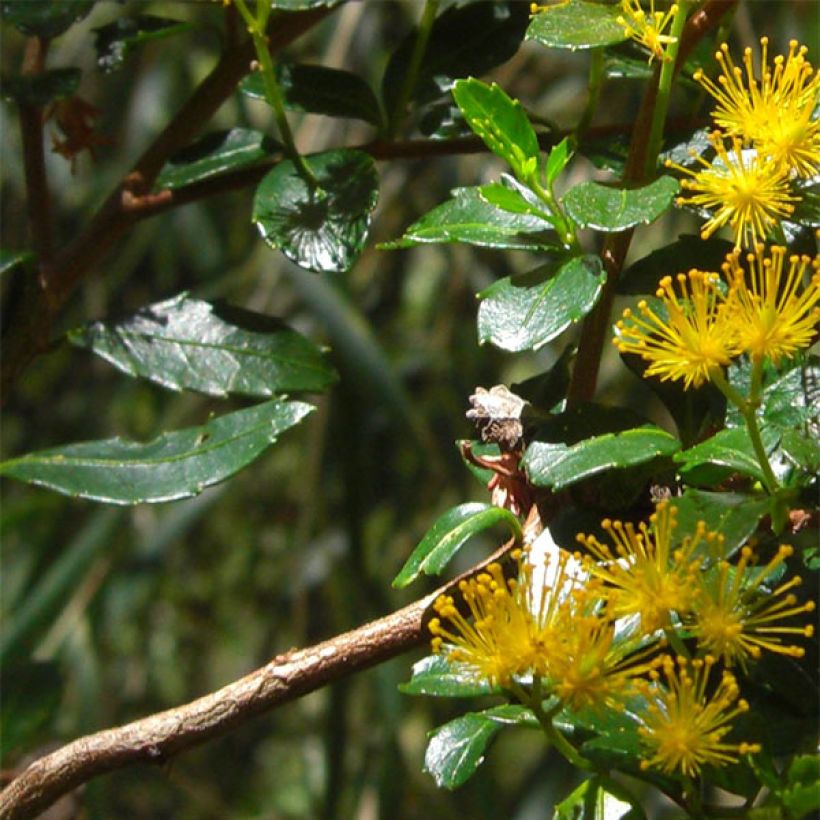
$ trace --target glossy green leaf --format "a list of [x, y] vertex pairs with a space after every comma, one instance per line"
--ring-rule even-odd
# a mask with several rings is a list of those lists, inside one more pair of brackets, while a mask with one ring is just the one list
[[521, 536], [521, 528], [517, 518], [510, 511], [503, 508], [481, 503], [465, 503], [450, 510], [440, 516], [411, 554], [392, 584], [394, 588], [404, 588], [421, 574], [432, 575], [440, 574], [458, 550], [474, 535], [498, 523], [506, 523], [519, 540]]
[[[368, 83], [357, 75], [347, 71], [317, 65], [277, 63], [276, 74], [287, 109], [337, 117], [348, 117], [366, 121], [377, 126], [381, 125], [382, 116], [378, 101]], [[252, 98], [265, 99], [264, 79], [261, 73], [254, 72], [243, 79], [239, 87], [240, 92]]]
[[535, 216], [550, 224], [554, 222], [553, 217], [542, 200], [529, 188], [507, 174], [502, 174], [499, 182], [490, 183], [479, 187], [480, 194], [487, 202], [494, 206], [513, 213], [528, 214]]
[[487, 85], [474, 78], [457, 81], [453, 88], [453, 96], [471, 128], [485, 143], [490, 150], [507, 162], [520, 180], [525, 180], [535, 172], [540, 150], [536, 134], [520, 102], [512, 99], [496, 84]]
[[57, 68], [33, 75], [23, 75], [3, 76], [1, 85], [3, 97], [18, 104], [39, 107], [44, 107], [53, 101], [66, 98], [74, 94], [79, 86], [81, 78], [81, 70], [77, 68]]
[[820, 445], [816, 438], [811, 438], [796, 430], [784, 431], [781, 442], [781, 447], [784, 453], [793, 463], [814, 475], [820, 473]]
[[618, 189], [592, 181], [583, 182], [568, 191], [562, 202], [571, 218], [581, 227], [607, 232], [621, 231], [639, 224], [649, 224], [669, 209], [679, 188], [678, 180], [664, 175], [645, 187], [633, 189]]
[[58, 664], [54, 662], [17, 661], [3, 664], [0, 671], [3, 696], [0, 700], [0, 734], [3, 739], [3, 758], [5, 759], [12, 753], [26, 752], [47, 738], [43, 736], [58, 715], [63, 683]]
[[214, 396], [238, 395], [268, 397], [276, 393], [323, 390], [335, 381], [335, 373], [312, 342], [271, 317], [222, 305], [215, 305], [183, 295], [146, 307], [124, 321], [92, 323], [69, 333], [68, 339], [76, 346], [90, 349], [128, 375], [146, 378], [173, 390], [194, 390]]
[[226, 479], [250, 463], [275, 442], [280, 434], [297, 423], [314, 408], [306, 404], [275, 399], [258, 405], [214, 418], [201, 426], [166, 433], [147, 443], [127, 441], [120, 438], [80, 443], [37, 452], [0, 463], [0, 475], [43, 486], [67, 495], [116, 504], [154, 503], [174, 500], [199, 494], [203, 489]]
[[724, 537], [723, 555], [730, 556], [745, 543], [756, 530], [758, 522], [771, 511], [771, 500], [767, 497], [757, 497], [731, 492], [710, 492], [687, 487], [682, 496], [673, 499], [672, 503], [678, 510], [678, 533], [693, 534], [699, 521], [705, 522], [708, 530], [720, 533]]
[[538, 725], [534, 716], [522, 706], [510, 704], [492, 708], [482, 712], [468, 713], [436, 729], [431, 735], [425, 755], [425, 770], [431, 774], [439, 787], [453, 789], [464, 784], [474, 773], [483, 761], [486, 748], [494, 736], [505, 724], [530, 726], [534, 727]]
[[0, 277], [4, 277], [16, 269], [20, 268], [24, 268], [31, 264], [36, 258], [36, 255], [31, 251], [11, 251], [0, 248]]
[[573, 258], [559, 266], [551, 265], [541, 267], [529, 273], [499, 280], [480, 294], [481, 302], [478, 314], [478, 334], [480, 343], [490, 342], [505, 351], [536, 350], [552, 340], [572, 324], [583, 319], [596, 304], [605, 281], [605, 273], [599, 256], [588, 255]]
[[612, 469], [630, 467], [648, 462], [658, 457], [670, 457], [680, 449], [680, 443], [674, 436], [659, 428], [648, 425], [643, 427], [616, 433], [610, 433], [584, 440], [572, 445], [556, 442], [534, 441], [527, 449], [522, 462], [531, 483], [558, 491], [589, 477]]
[[[759, 481], [763, 481], [763, 475], [751, 441], [745, 426], [722, 430], [707, 440], [675, 455], [675, 461], [681, 464], [680, 472], [685, 478], [702, 465], [715, 465], [730, 471], [753, 477]], [[771, 428], [764, 428], [762, 432], [764, 447], [767, 453], [775, 447], [779, 439], [779, 433]]]
[[0, 4], [0, 17], [6, 22], [13, 24], [18, 30], [27, 35], [38, 36], [51, 39], [61, 34], [72, 25], [87, 16], [94, 4], [95, 0], [30, 0], [21, 2], [20, 0], [8, 0]]
[[404, 694], [446, 697], [472, 697], [492, 694], [498, 691], [485, 680], [466, 672], [456, 664], [449, 663], [445, 655], [430, 655], [413, 665], [411, 681], [398, 686]]
[[588, 2], [584, 0], [572, 0], [572, 2], [560, 3], [552, 5], [534, 15], [527, 31], [526, 37], [548, 47], [574, 50], [594, 48], [618, 43], [627, 39], [623, 26], [616, 20], [623, 13], [620, 4], [607, 4]]
[[290, 160], [280, 163], [266, 175], [256, 190], [252, 217], [267, 244], [280, 250], [298, 266], [317, 272], [338, 273], [346, 271], [353, 265], [363, 249], [368, 233], [372, 211], [378, 198], [378, 178], [372, 158], [361, 151], [342, 149], [309, 156], [304, 158], [319, 187], [306, 180]]
[[300, 11], [324, 7], [331, 8], [340, 4], [344, 0], [270, 0], [270, 4], [272, 8], [286, 11]]
[[487, 202], [482, 195], [480, 188], [462, 188], [453, 191], [454, 196], [435, 208], [409, 227], [400, 239], [378, 246], [383, 249], [406, 248], [421, 244], [462, 242], [474, 245], [499, 249], [529, 250], [534, 251], [557, 248], [557, 238], [549, 223], [530, 214], [518, 214], [499, 208]]
[[155, 182], [156, 189], [174, 189], [206, 180], [227, 172], [253, 166], [267, 160], [280, 151], [282, 146], [274, 139], [260, 132], [248, 129], [236, 128], [230, 130], [210, 133], [173, 155], [161, 171]]
[[121, 68], [131, 51], [142, 44], [179, 34], [194, 27], [191, 23], [174, 20], [151, 15], [138, 15], [134, 17], [121, 17], [111, 23], [95, 29], [95, 47], [97, 54], [97, 64], [101, 70], [108, 73]]
[[[451, 6], [438, 16], [434, 22], [420, 66], [411, 99], [421, 103], [432, 102], [448, 92], [458, 78], [481, 75], [517, 54], [527, 26], [529, 9], [525, 3], [490, 1]], [[398, 95], [406, 76], [418, 33], [414, 30], [403, 40], [390, 59], [383, 78], [382, 93], [387, 109], [394, 112]]]
[[[646, 817], [639, 805], [621, 799], [610, 791], [598, 779], [594, 777], [583, 782], [566, 798], [555, 806], [552, 820], [577, 820], [580, 816], [586, 820], [638, 820]], [[611, 787], [615, 788], [615, 782], [610, 779]]]
[[571, 141], [569, 137], [565, 137], [564, 139], [552, 148], [547, 158], [546, 165], [546, 172], [547, 182], [551, 187], [572, 157], [574, 152]]

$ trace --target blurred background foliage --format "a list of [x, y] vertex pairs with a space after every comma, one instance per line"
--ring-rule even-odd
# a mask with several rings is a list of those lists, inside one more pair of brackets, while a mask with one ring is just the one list
[[[2, 744], [6, 775], [57, 743], [191, 700], [262, 665], [279, 652], [330, 637], [408, 603], [422, 588], [395, 592], [389, 584], [414, 545], [441, 512], [468, 499], [487, 500], [484, 488], [464, 468], [453, 441], [472, 436], [463, 411], [475, 386], [517, 382], [548, 369], [571, 340], [572, 332], [537, 353], [511, 356], [476, 344], [476, 293], [500, 277], [533, 266], [527, 255], [447, 245], [388, 252], [375, 249], [445, 198], [450, 188], [490, 181], [501, 166], [487, 154], [379, 162], [380, 196], [368, 249], [347, 277], [318, 276], [299, 269], [263, 245], [250, 221], [252, 188], [176, 209], [138, 224], [80, 289], [61, 318], [61, 332], [91, 319], [122, 316], [184, 290], [277, 316], [329, 349], [341, 382], [315, 401], [318, 411], [239, 476], [188, 501], [123, 509], [74, 500], [21, 484], [4, 483], [2, 514], [3, 711], [16, 717]], [[82, 792], [83, 816], [162, 818], [417, 817], [542, 818], [575, 776], [535, 732], [503, 732], [479, 775], [456, 793], [441, 792], [421, 770], [427, 731], [470, 705], [407, 697], [396, 691], [421, 650], [292, 703], [162, 766], [132, 768], [92, 781]], [[95, 162], [80, 156], [75, 171], [57, 154], [47, 153], [59, 242], [73, 236], [216, 61], [226, 12], [219, 2], [98, 2], [88, 17], [54, 42], [47, 65], [81, 67], [80, 95], [100, 110], [99, 130], [108, 140]], [[161, 431], [200, 423], [222, 403], [126, 378], [90, 353], [61, 345], [32, 364], [10, 398], [1, 431], [4, 457], [73, 441], [114, 436], [148, 439]], [[284, 52], [285, 58], [353, 70], [378, 89], [390, 54], [418, 20], [421, 2], [347, 2]], [[588, 56], [523, 44], [517, 55], [489, 75], [511, 95], [559, 127], [571, 128], [584, 110]], [[158, 14], [196, 24], [187, 33], [134, 50], [120, 71], [103, 74], [94, 63], [93, 30], [125, 14]], [[742, 3], [735, 19], [733, 40], [747, 46], [766, 33], [783, 52], [790, 37], [816, 33], [816, 3]], [[1, 216], [3, 249], [26, 248], [25, 195], [15, 110], [5, 103], [0, 109], [3, 146]], [[291, 114], [297, 144], [303, 153], [366, 142], [374, 136], [366, 122]], [[600, 388], [601, 399], [655, 412], [649, 390], [608, 352]], [[631, 124], [644, 86], [640, 81], [609, 82], [593, 125]], [[207, 130], [242, 126], [273, 130], [267, 106], [236, 93], [217, 113]], [[695, 223], [673, 214], [640, 233], [631, 253], [637, 259]], [[25, 39], [3, 26], [2, 71], [18, 71]], [[494, 545], [488, 535], [459, 556], [459, 570]], [[576, 181], [591, 174], [583, 160], [575, 166]], [[2, 282], [4, 300], [15, 286], [8, 276]]]

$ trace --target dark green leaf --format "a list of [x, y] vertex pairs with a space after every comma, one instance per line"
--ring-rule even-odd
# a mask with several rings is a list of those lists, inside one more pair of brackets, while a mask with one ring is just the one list
[[820, 182], [814, 180], [802, 185], [796, 186], [796, 192], [800, 199], [788, 221], [800, 226], [812, 228], [820, 227]]
[[523, 464], [531, 483], [537, 486], [545, 486], [557, 491], [589, 477], [614, 468], [624, 468], [645, 463], [655, 458], [671, 456], [679, 450], [680, 442], [673, 436], [659, 428], [648, 425], [640, 428], [602, 435], [570, 445], [538, 441], [532, 443], [525, 452]]
[[733, 248], [733, 242], [713, 237], [706, 240], [694, 235], [682, 235], [678, 239], [638, 260], [627, 268], [619, 279], [618, 292], [622, 294], [638, 294], [655, 293], [661, 278], [668, 275], [674, 276], [680, 272], [686, 272], [693, 268], [705, 271], [720, 271], [726, 256]]
[[471, 131], [459, 108], [449, 101], [430, 105], [419, 118], [419, 130], [423, 135], [437, 139], [450, 139], [472, 135]]
[[160, 39], [187, 31], [194, 26], [190, 23], [173, 20], [150, 15], [139, 15], [132, 18], [122, 17], [109, 24], [95, 29], [95, 48], [97, 52], [97, 64], [102, 71], [111, 72], [121, 68], [132, 49], [144, 43]]
[[403, 693], [413, 695], [425, 695], [443, 697], [471, 697], [493, 694], [497, 692], [485, 679], [479, 679], [474, 675], [465, 673], [457, 664], [451, 664], [443, 654], [429, 656], [414, 664], [411, 681], [398, 686]]
[[[317, 65], [277, 63], [276, 74], [287, 109], [339, 117], [360, 119], [377, 126], [381, 126], [382, 116], [378, 101], [367, 82], [357, 75], [347, 71]], [[242, 93], [253, 98], [265, 99], [264, 79], [260, 72], [254, 72], [243, 79], [238, 88]]]
[[481, 503], [465, 503], [454, 508], [440, 516], [415, 549], [392, 584], [394, 588], [404, 588], [422, 573], [428, 575], [438, 575], [464, 543], [476, 534], [498, 523], [504, 523], [508, 525], [517, 538], [521, 538], [521, 529], [517, 518], [507, 509]]
[[576, 349], [574, 345], [567, 345], [559, 357], [546, 372], [540, 373], [521, 382], [513, 383], [510, 387], [511, 391], [527, 401], [535, 407], [545, 411], [551, 411], [564, 400], [570, 380], [570, 364], [574, 357]]
[[0, 16], [5, 21], [13, 24], [18, 30], [27, 35], [44, 37], [50, 39], [60, 35], [72, 25], [87, 16], [94, 4], [95, 0], [28, 0], [28, 2], [17, 0], [8, 0], [0, 4]]
[[215, 396], [238, 395], [268, 397], [276, 393], [300, 391], [321, 391], [334, 381], [335, 374], [318, 349], [307, 339], [276, 320], [263, 315], [198, 300], [183, 295], [145, 308], [132, 317], [120, 322], [95, 322], [69, 333], [69, 340], [77, 346], [90, 349], [129, 375], [146, 378], [173, 390], [194, 390]]
[[46, 71], [41, 74], [4, 76], [2, 80], [2, 94], [5, 99], [24, 105], [43, 107], [53, 101], [66, 98], [74, 94], [79, 86], [81, 78], [81, 70], [77, 68], [59, 68]]
[[256, 190], [252, 217], [268, 245], [278, 249], [299, 266], [316, 272], [339, 273], [350, 269], [363, 249], [369, 229], [371, 214], [378, 197], [378, 178], [372, 158], [363, 152], [344, 149], [309, 156], [304, 158], [319, 187], [306, 180], [290, 160], [282, 162], [266, 175]]
[[268, 159], [281, 150], [281, 145], [274, 139], [260, 132], [241, 128], [235, 128], [230, 130], [210, 133], [171, 157], [156, 179], [155, 187], [159, 189], [175, 189], [245, 167], [250, 167]]
[[41, 736], [57, 716], [62, 693], [62, 682], [57, 662], [20, 661], [11, 663], [4, 663], [0, 669], [0, 679], [3, 695], [0, 701], [0, 735], [3, 739], [3, 759], [14, 752], [29, 751], [43, 740]]
[[[709, 439], [675, 455], [675, 461], [681, 465], [680, 472], [686, 478], [695, 470], [703, 465], [714, 465], [752, 477], [759, 481], [763, 481], [763, 475], [745, 426], [720, 431]], [[762, 432], [763, 443], [767, 453], [771, 451], [778, 442], [779, 433], [771, 428], [764, 428]]]
[[274, 442], [280, 434], [297, 423], [313, 409], [310, 405], [275, 399], [258, 405], [215, 418], [201, 426], [166, 433], [147, 443], [125, 441], [119, 438], [75, 444], [34, 453], [0, 463], [0, 475], [47, 487], [67, 495], [118, 504], [154, 503], [179, 499], [199, 494], [202, 490], [229, 477], [250, 463]]
[[670, 207], [679, 188], [679, 182], [670, 176], [663, 176], [646, 186], [635, 189], [618, 189], [592, 181], [584, 182], [569, 190], [562, 201], [568, 213], [579, 226], [606, 232], [621, 231], [639, 224], [649, 224], [659, 217]]
[[730, 556], [745, 543], [755, 531], [761, 518], [770, 512], [771, 500], [767, 497], [756, 497], [730, 492], [711, 492], [698, 490], [690, 487], [686, 489], [683, 495], [673, 500], [674, 506], [678, 508], [678, 533], [693, 534], [699, 521], [705, 521], [708, 530], [719, 532], [724, 538], [723, 555]]
[[[451, 6], [436, 18], [429, 37], [411, 99], [421, 103], [432, 102], [451, 89], [455, 80], [463, 77], [481, 75], [515, 55], [523, 38], [528, 19], [528, 8], [524, 2], [474, 2], [460, 6]], [[384, 75], [382, 86], [383, 99], [388, 110], [393, 112], [397, 103], [397, 96], [406, 76], [418, 33], [414, 30], [404, 40], [391, 57]]]
[[431, 774], [439, 787], [454, 789], [466, 782], [482, 762], [487, 745], [504, 724], [537, 726], [537, 722], [533, 715], [522, 706], [504, 705], [478, 713], [468, 713], [436, 729], [431, 735], [425, 755], [425, 770]]
[[452, 94], [470, 127], [485, 143], [489, 149], [507, 162], [521, 181], [526, 180], [535, 173], [540, 150], [536, 134], [520, 102], [512, 99], [496, 84], [487, 85], [474, 78], [455, 82]]
[[641, 808], [630, 800], [624, 800], [620, 790], [617, 795], [607, 789], [617, 789], [617, 782], [610, 778], [610, 786], [605, 786], [598, 778], [594, 777], [583, 782], [565, 799], [555, 806], [552, 820], [576, 820], [580, 818], [587, 820], [640, 820], [646, 816]]
[[24, 268], [31, 264], [36, 258], [36, 255], [31, 251], [11, 251], [2, 249], [0, 252], [0, 277], [4, 277], [14, 270], [20, 268]]
[[509, 351], [537, 349], [552, 340], [572, 324], [581, 320], [596, 304], [605, 280], [605, 273], [599, 256], [588, 255], [573, 258], [557, 267], [553, 265], [543, 266], [527, 274], [501, 279], [480, 294], [481, 302], [478, 314], [478, 334], [481, 343], [490, 342], [500, 348]]
[[624, 31], [624, 26], [617, 22], [617, 18], [623, 13], [619, 4], [606, 5], [578, 0], [570, 2], [555, 4], [535, 14], [528, 28], [526, 37], [549, 47], [575, 50], [600, 47], [624, 41], [627, 37]]
[[820, 473], [820, 445], [816, 438], [810, 438], [795, 430], [789, 430], [783, 434], [781, 442], [782, 450], [791, 461], [813, 475]]
[[378, 246], [383, 249], [405, 248], [421, 244], [463, 242], [484, 247], [536, 251], [556, 248], [557, 238], [548, 222], [529, 214], [516, 214], [493, 206], [482, 197], [480, 188], [463, 188], [453, 191], [454, 197], [435, 208], [409, 227], [400, 239]]

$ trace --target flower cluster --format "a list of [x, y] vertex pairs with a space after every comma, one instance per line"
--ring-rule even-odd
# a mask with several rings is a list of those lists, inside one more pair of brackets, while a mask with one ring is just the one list
[[655, 0], [650, 0], [650, 12], [645, 12], [641, 6], [640, 0], [621, 0], [621, 7], [624, 14], [616, 18], [617, 22], [624, 27], [625, 35], [639, 43], [649, 51], [649, 59], [650, 65], [656, 58], [661, 60], [668, 59], [666, 55], [666, 48], [671, 44], [677, 41], [677, 38], [665, 33], [675, 17], [679, 12], [679, 6], [673, 3], [666, 12], [655, 9]]
[[694, 170], [668, 160], [667, 165], [681, 171], [687, 178], [680, 183], [688, 195], [679, 198], [678, 203], [698, 206], [714, 212], [701, 229], [704, 239], [728, 224], [734, 232], [736, 247], [762, 242], [782, 221], [790, 217], [800, 199], [792, 184], [796, 178], [810, 179], [820, 173], [820, 121], [816, 113], [820, 88], [820, 76], [806, 59], [807, 48], [792, 40], [787, 57], [779, 55], [769, 64], [768, 39], [762, 37], [759, 80], [755, 74], [751, 49], [744, 50], [743, 69], [734, 64], [725, 42], [715, 56], [722, 71], [716, 83], [699, 70], [693, 76], [717, 102], [712, 118], [718, 128], [709, 136], [716, 157], [710, 162], [699, 156]]
[[[508, 579], [498, 563], [460, 584], [461, 603], [452, 596], [441, 596], [434, 605], [438, 617], [429, 622], [434, 652], [442, 654], [464, 675], [502, 687], [536, 711], [544, 699], [554, 699], [568, 712], [615, 710], [634, 715], [634, 729], [644, 751], [643, 766], [694, 777], [705, 764], [717, 766], [737, 761], [739, 756], [760, 750], [756, 743], [726, 743], [734, 718], [747, 709], [731, 667], [744, 671], [766, 651], [799, 657], [803, 649], [784, 640], [813, 634], [810, 626], [783, 624], [783, 620], [813, 611], [813, 603], [799, 603], [792, 590], [801, 583], [797, 575], [768, 589], [765, 581], [781, 570], [792, 549], [782, 545], [766, 565], [757, 569], [752, 548], [744, 547], [735, 566], [723, 557], [724, 540], [701, 523], [691, 537], [676, 538], [677, 513], [669, 501], [660, 501], [648, 523], [638, 525], [603, 521], [611, 546], [584, 534], [577, 538], [587, 552], [572, 554], [559, 549], [535, 566], [526, 550], [516, 555], [517, 576]], [[711, 670], [719, 662], [724, 668], [716, 686], [709, 686]], [[691, 640], [695, 658], [685, 658], [684, 637]], [[665, 651], [671, 643], [679, 654], [674, 658]]]
[[677, 276], [675, 289], [671, 276], [663, 278], [656, 293], [657, 303], [639, 302], [636, 313], [628, 309], [616, 326], [615, 344], [622, 353], [635, 353], [650, 363], [646, 375], [657, 375], [663, 380], [682, 380], [685, 388], [720, 378], [721, 371], [732, 359], [745, 354], [754, 362], [770, 361], [776, 364], [812, 344], [820, 318], [820, 255], [813, 257], [793, 255], [787, 260], [785, 247], [775, 246], [767, 253], [763, 246], [746, 255], [747, 268], [742, 265], [739, 251], [728, 254], [721, 274], [694, 270]]

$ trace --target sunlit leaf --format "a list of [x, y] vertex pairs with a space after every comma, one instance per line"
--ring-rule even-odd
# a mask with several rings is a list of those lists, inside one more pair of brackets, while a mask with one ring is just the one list
[[571, 0], [571, 2], [556, 3], [537, 13], [533, 17], [526, 34], [527, 39], [534, 40], [545, 46], [572, 50], [594, 48], [622, 42], [627, 38], [622, 24], [618, 23], [617, 18], [623, 13], [620, 4], [607, 4], [588, 2], [584, 0]]
[[429, 656], [414, 664], [410, 681], [400, 685], [400, 689], [404, 694], [446, 697], [469, 697], [492, 694], [497, 691], [486, 681], [466, 672], [456, 664], [451, 664], [443, 654]]

